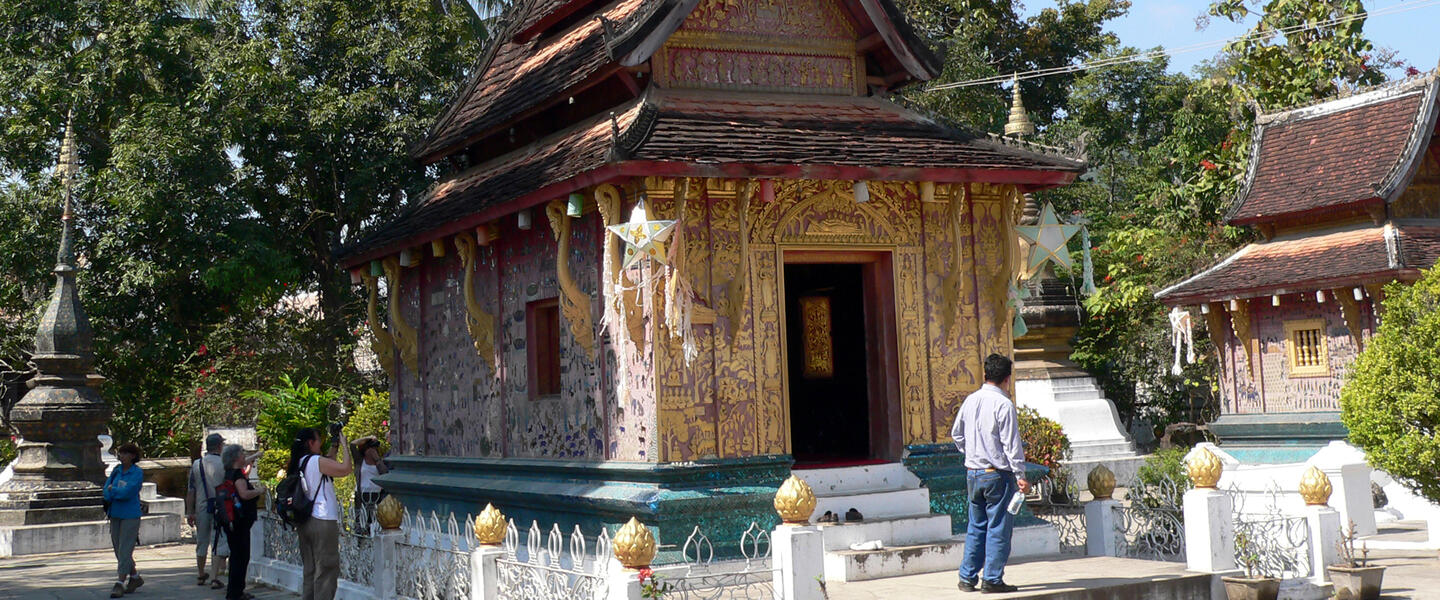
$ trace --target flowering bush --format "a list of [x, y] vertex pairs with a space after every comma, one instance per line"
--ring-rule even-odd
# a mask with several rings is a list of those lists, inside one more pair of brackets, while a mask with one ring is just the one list
[[1061, 461], [1068, 459], [1070, 455], [1070, 443], [1059, 423], [1041, 416], [1033, 408], [1019, 407], [1019, 427], [1022, 439], [1025, 445], [1025, 454], [1028, 461], [1043, 465], [1050, 469], [1052, 474], [1058, 474], [1062, 469]]

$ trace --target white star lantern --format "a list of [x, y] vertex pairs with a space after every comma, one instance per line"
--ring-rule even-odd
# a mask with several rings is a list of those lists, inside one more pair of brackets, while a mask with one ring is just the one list
[[643, 200], [632, 211], [629, 222], [623, 224], [608, 226], [609, 230], [626, 242], [622, 270], [627, 269], [642, 256], [647, 256], [663, 264], [665, 263], [665, 243], [669, 238], [676, 223], [674, 220], [649, 220]]
[[1039, 223], [1033, 226], [1016, 226], [1017, 233], [1027, 241], [1033, 243], [1026, 272], [1035, 272], [1047, 259], [1068, 270], [1074, 269], [1067, 247], [1069, 240], [1081, 231], [1084, 226], [1064, 224], [1058, 219], [1051, 204], [1047, 203], [1043, 208]]

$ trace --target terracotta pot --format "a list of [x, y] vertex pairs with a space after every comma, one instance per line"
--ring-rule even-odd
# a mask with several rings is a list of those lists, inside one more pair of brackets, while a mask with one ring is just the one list
[[1327, 571], [1333, 584], [1336, 597], [1341, 600], [1377, 600], [1380, 596], [1385, 567], [1381, 566], [1364, 567], [1328, 566]]
[[1274, 578], [1264, 578], [1222, 577], [1228, 600], [1276, 600], [1278, 596], [1280, 581]]

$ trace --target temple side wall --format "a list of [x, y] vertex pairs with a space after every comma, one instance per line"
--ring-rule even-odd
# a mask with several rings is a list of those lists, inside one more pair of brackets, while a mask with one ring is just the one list
[[[1220, 388], [1223, 414], [1246, 414], [1336, 411], [1345, 373], [1359, 353], [1341, 311], [1341, 304], [1332, 298], [1318, 304], [1313, 292], [1282, 296], [1280, 307], [1273, 307], [1268, 297], [1250, 301], [1251, 320], [1255, 365], [1248, 365], [1243, 347], [1229, 327], [1223, 347]], [[1284, 322], [1323, 318], [1330, 374], [1323, 376], [1291, 377]], [[1374, 334], [1374, 314], [1369, 298], [1358, 303], [1365, 340]]]
[[647, 404], [654, 401], [642, 388], [619, 403], [612, 382], [618, 370], [611, 341], [600, 325], [599, 277], [602, 236], [601, 214], [592, 210], [571, 222], [569, 262], [571, 275], [580, 290], [589, 294], [595, 350], [587, 353], [577, 341], [567, 318], [561, 317], [561, 394], [532, 400], [529, 385], [526, 315], [529, 302], [556, 298], [561, 294], [556, 265], [557, 240], [542, 208], [531, 209], [532, 227], [522, 231], [513, 216], [499, 221], [499, 240], [478, 248], [473, 281], [479, 306], [494, 317], [497, 360], [479, 355], [467, 327], [463, 265], [452, 244], [444, 257], [433, 257], [429, 247], [415, 250], [421, 264], [403, 270], [402, 316], [418, 330], [418, 375], [398, 360], [392, 383], [392, 437], [399, 453], [426, 456], [542, 458], [588, 461], [611, 460], [650, 461], [646, 432], [654, 426]]

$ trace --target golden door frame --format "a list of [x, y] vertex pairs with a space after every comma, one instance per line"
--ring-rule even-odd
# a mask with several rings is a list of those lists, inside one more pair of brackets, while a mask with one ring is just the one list
[[895, 306], [900, 283], [894, 272], [895, 245], [853, 245], [776, 244], [776, 287], [779, 292], [780, 354], [785, 367], [781, 369], [785, 444], [786, 452], [793, 456], [793, 418], [792, 414], [788, 308], [784, 267], [794, 264], [857, 264], [862, 266], [863, 302], [867, 312], [865, 327], [866, 339], [879, 341], [875, 346], [867, 348], [867, 398], [870, 447], [867, 458], [881, 460], [901, 460], [904, 448], [903, 409], [900, 380], [900, 316]]

